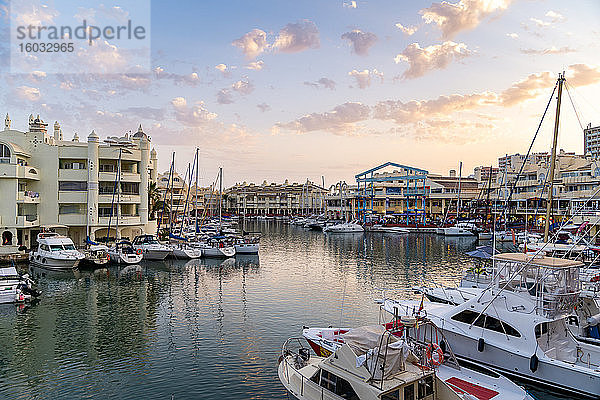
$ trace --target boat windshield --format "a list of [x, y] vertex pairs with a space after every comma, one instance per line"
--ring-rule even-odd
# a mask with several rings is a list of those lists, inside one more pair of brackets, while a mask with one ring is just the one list
[[58, 251], [63, 250], [63, 249], [62, 245], [58, 244], [59, 245], [50, 245], [50, 250], [53, 251]]
[[72, 244], [65, 244], [64, 247], [65, 250], [75, 250], [75, 246]]

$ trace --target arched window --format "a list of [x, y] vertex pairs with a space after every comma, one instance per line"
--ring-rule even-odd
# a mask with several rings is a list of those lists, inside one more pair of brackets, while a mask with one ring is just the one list
[[3, 144], [0, 144], [0, 162], [4, 163], [8, 163], [10, 161], [10, 157], [11, 155], [9, 147]]
[[598, 168], [595, 168], [594, 172], [594, 176], [596, 177], [600, 176], [600, 167], [596, 167]]

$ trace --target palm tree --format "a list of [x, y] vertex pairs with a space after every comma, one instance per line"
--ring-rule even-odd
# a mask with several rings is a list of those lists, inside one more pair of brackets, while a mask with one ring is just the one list
[[161, 195], [158, 187], [156, 182], [150, 182], [148, 189], [148, 207], [150, 211], [150, 220], [155, 220], [155, 213], [160, 210], [167, 206], [165, 202], [161, 200]]

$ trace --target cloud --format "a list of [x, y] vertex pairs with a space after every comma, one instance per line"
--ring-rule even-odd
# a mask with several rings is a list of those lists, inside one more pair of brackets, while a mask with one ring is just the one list
[[357, 2], [353, 0], [349, 0], [351, 1], [347, 1], [343, 2], [343, 7], [345, 8], [356, 9], [357, 7]]
[[516, 33], [508, 33], [505, 35], [513, 39], [516, 39], [520, 36]]
[[496, 104], [498, 100], [497, 94], [491, 92], [476, 93], [464, 95], [456, 94], [445, 96], [440, 96], [436, 99], [420, 101], [410, 101], [406, 102], [390, 100], [378, 102], [373, 108], [373, 116], [375, 119], [388, 120], [393, 120], [398, 123], [413, 123], [436, 116], [444, 116], [459, 111], [469, 110], [492, 104]]
[[368, 55], [368, 51], [370, 47], [374, 45], [377, 41], [377, 36], [370, 32], [364, 32], [360, 30], [356, 29], [349, 32], [347, 32], [341, 35], [341, 38], [346, 40], [350, 42], [353, 48], [354, 53], [365, 56]]
[[486, 17], [506, 10], [512, 0], [461, 0], [457, 3], [453, 3], [446, 1], [439, 3], [433, 3], [429, 8], [425, 8], [419, 11], [425, 23], [437, 25], [441, 30], [443, 39], [451, 39], [459, 33], [463, 31], [475, 29]]
[[228, 75], [229, 71], [228, 72], [228, 68], [226, 64], [221, 63], [217, 65], [216, 64], [215, 69], [216, 69], [220, 71], [224, 76]]
[[273, 45], [274, 51], [285, 53], [295, 53], [310, 49], [320, 48], [320, 41], [318, 28], [312, 21], [306, 20], [300, 22], [287, 24], [284, 28], [281, 29]]
[[325, 77], [322, 78], [315, 82], [304, 81], [304, 85], [310, 86], [318, 89], [319, 88], [323, 88], [333, 90], [335, 90], [336, 83], [332, 80]]
[[403, 26], [402, 24], [398, 23], [396, 23], [395, 26], [401, 30], [405, 35], [410, 36], [417, 32], [418, 28], [417, 26]]
[[183, 97], [177, 97], [171, 100], [171, 104], [174, 110], [176, 120], [186, 126], [194, 127], [203, 125], [217, 117], [217, 114], [208, 111], [205, 107], [203, 101], [196, 102], [192, 107], [188, 106], [186, 99]]
[[247, 80], [240, 80], [234, 83], [233, 83], [231, 88], [235, 91], [243, 95], [246, 95], [251, 93], [254, 89], [254, 87], [252, 83]]
[[600, 67], [596, 66], [592, 66], [587, 64], [573, 64], [568, 67], [567, 76], [567, 83], [571, 86], [577, 87], [580, 86], [584, 86], [600, 82]]
[[28, 86], [20, 86], [14, 89], [14, 93], [16, 97], [22, 100], [31, 101], [37, 101], [41, 99], [41, 94], [40, 89]]
[[575, 52], [578, 50], [566, 46], [559, 48], [552, 46], [552, 47], [545, 49], [521, 49], [520, 52], [524, 54], [533, 55], [538, 55], [559, 54], [563, 54]]
[[257, 109], [258, 107], [260, 111], [264, 113], [265, 112], [270, 111], [271, 109], [270, 105], [267, 104], [263, 102], [264, 103], [257, 104]]
[[354, 123], [365, 120], [369, 117], [370, 111], [369, 107], [361, 103], [352, 102], [348, 102], [336, 107], [331, 111], [323, 113], [313, 113], [299, 118], [294, 121], [285, 124], [279, 123], [275, 125], [275, 130], [282, 129], [290, 130], [299, 134], [314, 131], [327, 131], [336, 134], [349, 134], [353, 132], [355, 128]]
[[534, 22], [538, 27], [546, 27], [552, 24], [550, 23], [552, 22], [548, 22], [535, 18], [530, 18], [530, 21]]
[[262, 70], [264, 67], [264, 62], [261, 60], [257, 60], [259, 61], [251, 62], [245, 66], [246, 69], [253, 70]]
[[383, 83], [383, 73], [376, 69], [370, 70], [366, 69], [362, 71], [353, 70], [347, 74], [355, 79], [357, 84], [360, 89], [364, 89], [370, 86], [372, 77], [376, 77], [380, 78]]
[[559, 13], [551, 10], [544, 15], [552, 20], [550, 21], [554, 23], [558, 22], [561, 22], [565, 20], [565, 17]]
[[[153, 70], [154, 76], [157, 80], [172, 80], [175, 84], [180, 85], [184, 85], [195, 86], [201, 82], [200, 78], [196, 71], [189, 74], [184, 74], [170, 73], [166, 71], [163, 67], [158, 66]], [[148, 86], [151, 82], [147, 82]], [[219, 69], [218, 66], [214, 68]]]
[[253, 29], [253, 30], [245, 34], [241, 37], [233, 41], [232, 45], [241, 49], [247, 59], [251, 59], [255, 58], [262, 53], [268, 48], [268, 44], [266, 40], [266, 33], [259, 29]]
[[15, 1], [10, 2], [12, 19], [14, 17], [14, 22], [18, 25], [27, 26], [31, 25], [36, 26], [46, 26], [54, 24], [54, 19], [59, 16], [59, 12], [45, 4], [41, 4], [36, 1]]
[[512, 86], [505, 90], [500, 95], [500, 99], [503, 105], [508, 106], [512, 106], [530, 99], [536, 98], [538, 96], [546, 89], [553, 86], [554, 78], [550, 72], [543, 72], [531, 74], [525, 79], [515, 82]]
[[472, 54], [467, 48], [466, 44], [462, 43], [456, 43], [451, 41], [447, 41], [440, 45], [434, 45], [423, 48], [417, 43], [411, 44], [405, 48], [403, 52], [397, 55], [394, 59], [396, 63], [403, 61], [408, 63], [409, 67], [402, 75], [402, 79], [411, 79], [420, 77], [433, 70], [446, 68], [453, 60], [460, 60]]
[[221, 89], [217, 94], [217, 102], [220, 104], [230, 104], [234, 103], [233, 95], [232, 94], [231, 90], [224, 88], [226, 89]]
[[120, 111], [120, 114], [131, 116], [133, 116], [144, 119], [149, 119], [159, 121], [163, 120], [165, 118], [166, 110], [161, 108], [145, 107], [131, 107]]

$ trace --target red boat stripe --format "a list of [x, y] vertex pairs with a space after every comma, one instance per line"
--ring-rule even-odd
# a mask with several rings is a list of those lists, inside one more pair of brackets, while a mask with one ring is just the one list
[[478, 398], [480, 400], [489, 400], [493, 398], [499, 394], [499, 392], [480, 386], [476, 385], [455, 377], [453, 377], [446, 380], [446, 382], [455, 387]]

